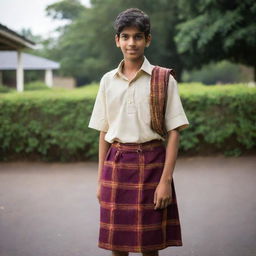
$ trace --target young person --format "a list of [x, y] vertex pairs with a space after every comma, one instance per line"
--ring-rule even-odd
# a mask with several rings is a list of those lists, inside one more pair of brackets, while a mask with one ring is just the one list
[[123, 54], [123, 59], [116, 69], [109, 71], [102, 77], [90, 120], [89, 127], [100, 131], [99, 142], [98, 186], [97, 195], [100, 205], [100, 216], [99, 247], [112, 251], [112, 255], [127, 255], [131, 252], [139, 252], [145, 255], [158, 255], [158, 250], [171, 246], [182, 246], [181, 230], [173, 178], [173, 173], [179, 145], [179, 132], [188, 126], [189, 124], [180, 99], [176, 80], [171, 74], [169, 78], [164, 121], [168, 136], [162, 136], [151, 128], [150, 103], [150, 86], [153, 67], [144, 55], [144, 49], [150, 45], [151, 39], [149, 18], [142, 10], [131, 8], [120, 13], [115, 20], [115, 26], [116, 34], [115, 38], [116, 46], [120, 48]]

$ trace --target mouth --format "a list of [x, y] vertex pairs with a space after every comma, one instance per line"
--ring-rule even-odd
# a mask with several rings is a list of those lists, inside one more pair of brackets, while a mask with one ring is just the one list
[[127, 53], [133, 54], [138, 52], [136, 51], [138, 50], [133, 49], [127, 49]]

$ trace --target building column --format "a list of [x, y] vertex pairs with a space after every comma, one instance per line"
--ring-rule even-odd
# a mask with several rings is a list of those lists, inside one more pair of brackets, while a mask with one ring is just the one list
[[45, 83], [48, 87], [52, 87], [53, 85], [53, 74], [51, 69], [47, 69], [46, 71], [45, 69]]
[[24, 74], [22, 58], [22, 52], [18, 50], [17, 53], [17, 62], [16, 79], [16, 83], [17, 91], [19, 92], [23, 92], [24, 90]]

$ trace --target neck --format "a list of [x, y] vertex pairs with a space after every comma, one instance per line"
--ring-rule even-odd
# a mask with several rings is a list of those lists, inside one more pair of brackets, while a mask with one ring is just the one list
[[123, 70], [127, 72], [137, 72], [140, 68], [142, 65], [144, 60], [144, 56], [140, 57], [142, 58], [133, 61], [131, 60], [124, 59]]

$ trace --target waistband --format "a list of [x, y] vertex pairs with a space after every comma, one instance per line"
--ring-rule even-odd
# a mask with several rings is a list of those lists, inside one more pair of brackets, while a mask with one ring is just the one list
[[117, 148], [121, 150], [134, 150], [138, 152], [141, 152], [143, 150], [153, 150], [155, 147], [164, 145], [164, 142], [161, 140], [156, 139], [154, 140], [153, 140], [141, 143], [124, 143], [116, 141], [115, 141], [110, 145]]

